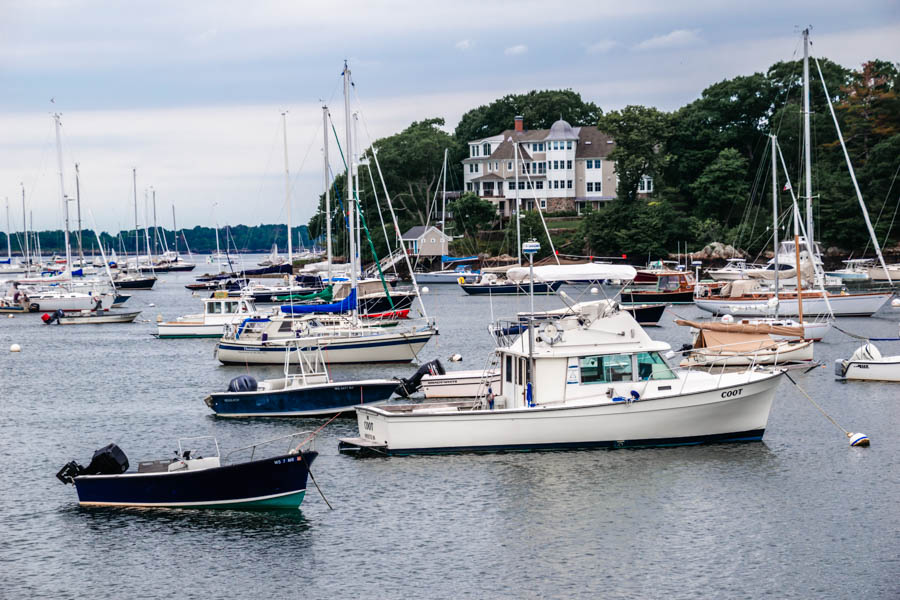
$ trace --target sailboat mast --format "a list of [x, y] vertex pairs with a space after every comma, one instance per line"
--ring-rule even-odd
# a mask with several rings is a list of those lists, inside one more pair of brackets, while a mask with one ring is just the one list
[[[773, 225], [774, 261], [775, 273], [774, 277], [775, 295], [776, 301], [779, 293], [779, 265], [778, 261], [779, 241], [778, 216], [779, 218], [778, 201], [777, 167], [776, 146], [776, 136], [770, 134], [772, 161], [772, 181]], [[777, 314], [777, 306], [776, 308], [776, 316]]]
[[76, 186], [76, 196], [77, 218], [77, 223], [78, 229], [76, 234], [78, 243], [78, 251], [82, 268], [84, 265], [84, 258], [82, 238], [82, 231], [83, 231], [81, 218], [80, 205], [80, 177], [79, 164], [75, 162]]
[[155, 190], [154, 188], [151, 188], [152, 200], [153, 221], [154, 227], [153, 225], [154, 232], [153, 243], [154, 255], [159, 256], [159, 229], [157, 223], [156, 201]]
[[11, 258], [11, 250], [10, 227], [10, 222], [9, 201], [7, 196], [6, 201], [6, 215], [7, 225], [6, 230], [7, 252], [7, 258]]
[[69, 244], [69, 223], [68, 200], [65, 192], [64, 183], [64, 177], [62, 156], [60, 130], [61, 125], [60, 120], [60, 115], [57, 113], [53, 115], [55, 124], [56, 144], [59, 173], [60, 187], [60, 191], [65, 213], [65, 232], [64, 239], [66, 255], [66, 270], [71, 278], [71, 254]]
[[325, 213], [326, 235], [327, 261], [328, 284], [332, 284], [332, 226], [331, 213], [330, 190], [328, 140], [329, 136], [328, 127], [328, 109], [326, 105], [323, 105], [323, 179], [323, 184], [325, 192]]
[[[352, 163], [354, 182], [354, 189], [356, 193], [356, 197], [351, 199], [355, 206], [359, 201], [359, 192], [360, 188], [358, 174], [359, 158], [357, 145], [359, 140], [358, 129], [358, 112], [353, 112], [353, 137], [354, 147], [352, 151], [353, 158]], [[361, 202], [356, 207], [356, 219], [355, 223], [356, 241], [357, 250], [361, 253], [362, 244], [361, 243], [361, 229], [360, 222]]]
[[444, 173], [442, 189], [442, 208], [441, 231], [445, 233], [446, 227], [446, 196], [447, 174], [448, 148], [445, 148], [443, 169]]
[[[813, 225], [811, 157], [810, 112], [809, 65], [809, 29], [804, 29], [803, 34], [804, 57], [803, 62], [803, 119], [804, 141], [804, 161], [806, 204], [806, 230], [810, 244], [814, 246], [815, 241]], [[814, 256], [809, 258], [814, 261]]]
[[515, 185], [516, 217], [517, 251], [518, 264], [520, 267], [522, 263], [521, 254], [521, 202], [519, 192], [519, 165], [518, 161], [519, 153], [518, 141], [513, 141], [514, 151], [514, 163]]
[[288, 264], [293, 266], [292, 251], [292, 229], [290, 191], [290, 180], [287, 137], [287, 132], [286, 117], [287, 111], [282, 113], [283, 121], [284, 164], [285, 166], [285, 203], [287, 215], [287, 240]]
[[133, 168], [133, 200], [134, 206], [135, 228], [135, 268], [138, 269], [139, 257], [139, 238], [138, 215], [137, 203], [136, 188], [136, 168]]
[[174, 244], [174, 249], [176, 261], [178, 256], [178, 233], [176, 220], [175, 213], [175, 208], [173, 204], [172, 207], [173, 226]]
[[[357, 253], [354, 227], [356, 215], [354, 196], [354, 184], [352, 170], [352, 160], [348, 156], [347, 167], [347, 195], [349, 207], [348, 220], [349, 233], [350, 269], [351, 294], [356, 290], [358, 270], [357, 263]], [[350, 70], [345, 60], [344, 77], [344, 90], [346, 137], [346, 146], [348, 155], [352, 149], [352, 122], [350, 110]], [[353, 306], [352, 311], [355, 319], [357, 307]]]
[[23, 225], [23, 235], [25, 243], [25, 255], [26, 273], [30, 272], [29, 240], [29, 236], [26, 218], [26, 199], [24, 183], [21, 183], [22, 195]]

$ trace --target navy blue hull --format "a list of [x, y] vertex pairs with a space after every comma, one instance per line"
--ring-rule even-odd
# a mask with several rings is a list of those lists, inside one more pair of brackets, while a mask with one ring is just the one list
[[306, 488], [309, 466], [318, 454], [313, 450], [297, 455], [286, 455], [238, 464], [200, 470], [153, 473], [128, 473], [121, 475], [97, 475], [76, 477], [74, 481], [81, 504], [98, 505], [180, 507], [279, 506], [279, 498], [289, 498], [298, 505]]
[[346, 411], [348, 416], [356, 417], [352, 407], [384, 401], [389, 399], [398, 386], [397, 382], [365, 384], [334, 384], [327, 386], [267, 392], [218, 393], [210, 395], [206, 400], [207, 405], [218, 415], [233, 417], [285, 416], [327, 416]]
[[393, 450], [385, 446], [375, 446], [371, 448], [354, 444], [349, 440], [340, 440], [339, 451], [343, 453], [366, 455], [394, 455], [398, 456], [420, 454], [473, 453], [519, 451], [541, 451], [601, 448], [615, 449], [626, 448], [668, 447], [673, 446], [696, 445], [708, 443], [745, 442], [762, 441], [765, 429], [701, 436], [658, 439], [561, 443], [513, 445], [479, 446], [475, 447], [465, 446], [442, 448], [422, 448]]
[[[528, 295], [531, 290], [531, 285], [527, 283], [521, 284], [508, 284], [490, 285], [468, 284], [460, 284], [460, 286], [468, 295]], [[562, 281], [547, 282], [534, 282], [534, 294], [548, 294], [553, 293], [562, 285]]]
[[667, 291], [648, 291], [633, 289], [627, 289], [622, 292], [621, 299], [623, 303], [682, 303], [684, 304], [693, 303], [694, 299], [694, 294], [693, 290], [665, 292]]

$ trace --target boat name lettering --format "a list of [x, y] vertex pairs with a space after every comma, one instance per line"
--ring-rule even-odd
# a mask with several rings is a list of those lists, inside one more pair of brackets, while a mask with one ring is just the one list
[[857, 364], [855, 365], [857, 368], [864, 369], [868, 369], [869, 367], [869, 365], [865, 364]]
[[370, 421], [367, 421], [363, 423], [365, 429], [369, 431], [373, 431], [374, 429], [374, 423]]
[[728, 390], [721, 393], [721, 398], [729, 398], [733, 397], [740, 396], [743, 390], [743, 388], [732, 390]]

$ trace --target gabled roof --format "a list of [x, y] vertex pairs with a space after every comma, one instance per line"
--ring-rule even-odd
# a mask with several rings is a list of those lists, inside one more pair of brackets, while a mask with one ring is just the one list
[[578, 128], [579, 139], [576, 148], [576, 158], [606, 158], [615, 147], [615, 145], [610, 135], [600, 131], [594, 126], [585, 126]]
[[445, 234], [436, 227], [432, 225], [430, 226], [416, 226], [411, 228], [401, 236], [401, 239], [405, 241], [412, 241], [420, 238], [427, 233], [433, 230], [437, 232], [440, 235], [449, 240], [451, 236]]
[[[496, 160], [514, 160], [514, 146], [510, 138], [506, 138], [491, 155], [490, 158]], [[519, 149], [519, 159], [525, 161], [531, 161], [532, 159], [531, 155], [526, 147], [520, 144]]]
[[502, 180], [502, 177], [495, 173], [490, 173], [474, 178], [470, 181], [483, 181]]

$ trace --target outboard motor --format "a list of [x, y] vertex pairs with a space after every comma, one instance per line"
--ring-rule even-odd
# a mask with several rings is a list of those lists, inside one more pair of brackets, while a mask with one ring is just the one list
[[433, 375], [441, 375], [445, 374], [445, 370], [438, 358], [422, 365], [411, 378], [400, 378], [400, 384], [396, 390], [397, 394], [403, 397], [408, 397], [420, 389], [422, 379], [426, 374]]
[[64, 315], [63, 310], [59, 309], [52, 314], [44, 313], [41, 317], [44, 324], [48, 325], [59, 322], [59, 318]]
[[81, 475], [116, 475], [126, 472], [129, 466], [127, 455], [115, 444], [110, 444], [100, 449], [95, 451], [91, 461], [87, 467], [83, 467], [75, 461], [68, 462], [55, 476], [63, 483], [74, 483], [74, 478]]
[[228, 386], [227, 392], [250, 392], [257, 391], [258, 387], [258, 383], [256, 379], [249, 375], [241, 375], [231, 380]]

